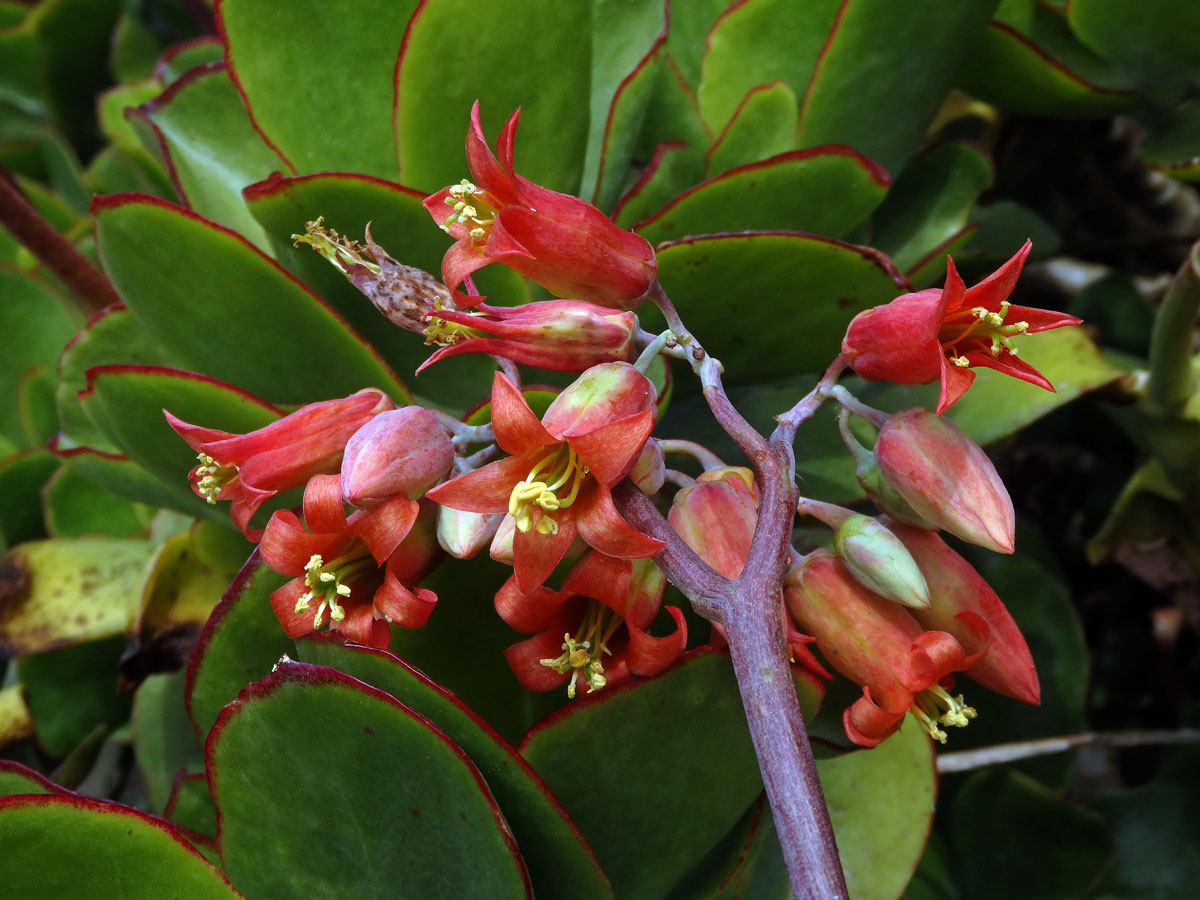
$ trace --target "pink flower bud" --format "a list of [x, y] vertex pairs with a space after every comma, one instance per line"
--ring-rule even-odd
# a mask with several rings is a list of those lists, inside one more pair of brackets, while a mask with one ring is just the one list
[[669, 524], [694, 551], [717, 572], [727, 578], [737, 578], [744, 567], [757, 521], [757, 506], [744, 477], [734, 466], [703, 474], [713, 478], [700, 480], [682, 489], [675, 495], [668, 517]]
[[632, 338], [639, 325], [633, 312], [619, 312], [579, 300], [552, 300], [508, 308], [481, 304], [470, 311], [439, 309], [427, 315], [428, 325], [424, 331], [427, 342], [441, 346], [417, 371], [447, 356], [475, 352], [497, 355], [519, 363], [557, 371], [581, 372], [594, 365], [615, 361], [628, 362], [632, 354]]
[[951, 421], [922, 408], [911, 408], [889, 416], [880, 431], [874, 452], [884, 478], [920, 518], [967, 541], [998, 552], [1012, 553], [1014, 548], [1014, 511], [1007, 490], [987, 455]]
[[370, 508], [397, 494], [404, 493], [412, 499], [419, 497], [450, 470], [455, 451], [447, 431], [432, 411], [419, 406], [409, 406], [380, 414], [354, 433], [347, 443], [341, 471], [343, 497], [348, 503], [359, 508]]
[[860, 584], [885, 598], [911, 608], [927, 608], [930, 602], [929, 591], [921, 570], [902, 541], [876, 519], [854, 514], [846, 519], [835, 531], [833, 543], [835, 551], [845, 564], [847, 569]]
[[657, 440], [652, 438], [647, 440], [628, 475], [635, 485], [647, 496], [652, 496], [662, 489], [665, 482], [665, 458], [662, 450]]
[[516, 523], [513, 516], [501, 513], [501, 520], [492, 538], [489, 550], [490, 557], [495, 561], [513, 565], [515, 560], [515, 552], [514, 547], [516, 531]]
[[439, 506], [437, 529], [437, 539], [442, 548], [450, 555], [459, 559], [468, 559], [475, 555], [491, 542], [505, 514], [497, 513], [480, 513], [464, 511], [445, 506]]

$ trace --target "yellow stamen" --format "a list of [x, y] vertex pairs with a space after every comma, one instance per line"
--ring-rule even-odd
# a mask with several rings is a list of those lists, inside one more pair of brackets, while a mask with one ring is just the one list
[[947, 738], [946, 732], [937, 726], [966, 727], [970, 720], [977, 717], [977, 710], [966, 704], [962, 695], [952, 696], [938, 685], [934, 685], [918, 693], [911, 709], [913, 715], [934, 740], [944, 744]]
[[[567, 443], [562, 443], [536, 463], [524, 479], [515, 485], [510, 495], [508, 511], [513, 517], [518, 530], [524, 533], [533, 528], [540, 534], [557, 534], [558, 527], [550, 513], [572, 506], [575, 502], [588, 469]], [[558, 493], [569, 484], [565, 497]]]
[[236, 481], [239, 469], [236, 465], [220, 463], [207, 454], [202, 452], [197, 455], [200, 464], [195, 471], [196, 480], [195, 484], [197, 493], [206, 500], [208, 504], [215, 505], [222, 489]]
[[324, 623], [327, 609], [332, 623], [344, 621], [345, 610], [338, 600], [351, 596], [352, 591], [348, 583], [377, 565], [369, 555], [348, 555], [335, 559], [326, 565], [321, 554], [313, 554], [305, 566], [305, 583], [310, 589], [297, 600], [293, 611], [298, 614], [309, 611], [313, 601], [319, 601], [313, 620], [313, 630], [321, 628]]
[[540, 660], [541, 665], [546, 666], [561, 674], [572, 673], [567, 688], [568, 698], [574, 699], [578, 683], [582, 680], [590, 692], [606, 687], [607, 680], [603, 673], [602, 656], [612, 654], [607, 645], [623, 620], [617, 613], [595, 600], [589, 599], [587, 611], [576, 635], [563, 634], [562, 654], [558, 658]]

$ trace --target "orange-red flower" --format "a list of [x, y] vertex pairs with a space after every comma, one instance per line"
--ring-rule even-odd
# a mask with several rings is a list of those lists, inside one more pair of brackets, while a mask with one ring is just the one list
[[616, 510], [610, 488], [626, 475], [636, 460], [654, 424], [656, 393], [648, 379], [629, 363], [610, 363], [590, 368], [554, 400], [540, 422], [517, 387], [500, 372], [495, 375], [491, 399], [491, 415], [497, 442], [510, 456], [453, 479], [431, 490], [427, 496], [441, 504], [469, 512], [510, 514], [516, 524], [513, 545], [515, 576], [526, 593], [541, 585], [566, 552], [577, 533], [594, 548], [607, 555], [625, 559], [650, 557], [663, 545], [633, 528]]
[[209, 502], [232, 501], [230, 515], [249, 540], [257, 541], [263, 532], [248, 525], [260, 505], [278, 492], [305, 484], [312, 475], [337, 473], [348, 440], [362, 426], [380, 412], [393, 409], [395, 404], [380, 390], [371, 387], [344, 398], [313, 403], [258, 430], [240, 435], [186, 423], [164, 410], [168, 423], [199, 456], [200, 463], [188, 475], [194, 491]]
[[966, 391], [976, 376], [969, 368], [983, 365], [1052, 391], [1052, 385], [1037, 369], [1021, 360], [1011, 342], [1012, 337], [1080, 323], [1079, 319], [1059, 312], [1011, 305], [1008, 301], [1032, 244], [1028, 241], [1010, 260], [981, 282], [968, 290], [948, 257], [945, 287], [902, 295], [891, 302], [860, 313], [850, 323], [841, 348], [846, 362], [856, 373], [869, 380], [885, 380], [903, 384], [920, 384], [940, 380], [941, 388], [937, 412], [942, 413]]
[[440, 554], [435, 537], [436, 508], [430, 503], [414, 501], [399, 493], [368, 510], [358, 510], [346, 518], [339, 475], [316, 475], [307, 484], [302, 507], [303, 521], [290, 511], [276, 511], [267, 524], [259, 549], [265, 563], [280, 574], [297, 576], [271, 594], [271, 605], [289, 638], [309, 633], [327, 625], [354, 641], [376, 647], [386, 647], [389, 640], [388, 623], [417, 628], [425, 623], [437, 598], [429, 589], [409, 588], [427, 573]]
[[517, 679], [530, 691], [547, 691], [565, 684], [572, 699], [580, 683], [590, 692], [628, 679], [631, 675], [648, 676], [662, 671], [681, 655], [687, 641], [686, 622], [677, 607], [666, 607], [675, 623], [675, 631], [665, 636], [650, 635], [646, 630], [660, 608], [667, 580], [651, 560], [621, 560], [590, 551], [570, 570], [560, 591], [541, 586], [529, 595], [522, 592], [513, 576], [496, 595], [496, 610], [516, 630], [539, 633], [506, 649], [504, 654]]
[[453, 290], [455, 302], [464, 307], [477, 304], [484, 298], [461, 293], [457, 287], [474, 271], [492, 262], [500, 262], [543, 286], [557, 296], [589, 301], [606, 307], [627, 309], [637, 304], [657, 279], [657, 260], [648, 241], [616, 225], [596, 207], [580, 199], [539, 186], [513, 172], [513, 147], [519, 111], [513, 113], [499, 134], [496, 148], [499, 160], [488, 147], [480, 124], [478, 102], [473, 104], [465, 151], [473, 182], [464, 180], [425, 199], [424, 205], [438, 225], [457, 240], [443, 258], [442, 273], [445, 284]]

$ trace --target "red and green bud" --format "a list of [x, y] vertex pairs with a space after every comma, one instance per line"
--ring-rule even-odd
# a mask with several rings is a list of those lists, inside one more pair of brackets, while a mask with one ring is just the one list
[[665, 483], [666, 471], [665, 456], [658, 440], [651, 438], [646, 442], [629, 472], [627, 477], [647, 496], [652, 496], [658, 493]]
[[885, 598], [911, 608], [928, 608], [930, 601], [929, 591], [921, 569], [900, 539], [876, 519], [856, 514], [846, 518], [835, 530], [833, 542], [834, 550], [845, 564], [847, 569], [860, 584]]
[[348, 441], [361, 427], [382, 412], [394, 409], [394, 403], [380, 390], [371, 387], [344, 398], [313, 403], [258, 430], [240, 435], [186, 423], [164, 410], [168, 423], [199, 456], [200, 464], [188, 475], [194, 491], [209, 502], [231, 501], [231, 518], [249, 539], [257, 541], [263, 533], [248, 524], [259, 506], [278, 492], [303, 485], [313, 476], [337, 473]]
[[757, 506], [753, 475], [748, 469], [727, 467], [703, 473], [696, 482], [677, 491], [668, 514], [668, 523], [693, 550], [718, 573], [729, 579], [736, 579], [744, 568], [757, 522]]
[[410, 406], [381, 413], [355, 432], [346, 445], [341, 471], [341, 482], [344, 500], [356, 508], [372, 508], [398, 493], [413, 499], [420, 497], [450, 470], [454, 457], [454, 447], [446, 430], [433, 411], [417, 406]]
[[1014, 510], [1007, 490], [987, 455], [951, 421], [923, 408], [911, 408], [889, 416], [880, 430], [874, 451], [880, 469], [887, 482], [920, 518], [964, 540], [1001, 553], [1012, 553], [1014, 548]]
[[480, 304], [469, 311], [440, 309], [427, 315], [428, 324], [424, 331], [426, 342], [440, 346], [420, 368], [419, 372], [439, 360], [452, 355], [475, 352], [503, 357], [518, 363], [556, 371], [581, 372], [593, 366], [614, 361], [628, 362], [632, 355], [633, 334], [638, 328], [637, 316], [631, 312], [619, 312], [580, 300], [551, 300], [514, 307], [496, 307]]
[[784, 598], [789, 612], [798, 629], [815, 638], [818, 649], [833, 668], [863, 687], [863, 696], [843, 712], [843, 724], [849, 738], [860, 746], [875, 746], [893, 733], [909, 711], [933, 738], [944, 743], [947, 735], [942, 726], [965, 726], [976, 711], [947, 691], [951, 673], [968, 668], [980, 658], [982, 651], [970, 653], [950, 633], [924, 629], [910, 611], [863, 587], [832, 552], [817, 550], [785, 578]]
[[850, 428], [850, 412], [843, 408], [838, 415], [839, 428], [843, 442], [854, 460], [856, 478], [863, 489], [878, 509], [893, 519], [923, 528], [931, 529], [937, 527], [920, 517], [887, 481], [873, 452], [862, 446]]
[[628, 309], [638, 304], [656, 281], [658, 264], [652, 247], [645, 239], [616, 225], [596, 207], [578, 198], [540, 187], [513, 172], [513, 147], [519, 112], [514, 112], [497, 137], [497, 158], [490, 149], [482, 132], [478, 102], [473, 106], [465, 153], [474, 182], [464, 180], [425, 199], [424, 206], [438, 225], [456, 240], [442, 262], [443, 281], [454, 291], [455, 302], [462, 307], [472, 306], [484, 298], [461, 293], [457, 287], [474, 271], [493, 262], [500, 262], [541, 285], [558, 297], [576, 298], [610, 308]]

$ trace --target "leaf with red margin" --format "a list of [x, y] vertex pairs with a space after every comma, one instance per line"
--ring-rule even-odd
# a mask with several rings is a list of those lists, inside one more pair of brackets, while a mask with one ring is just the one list
[[513, 832], [528, 867], [535, 894], [548, 897], [570, 897], [574, 900], [613, 897], [612, 890], [582, 835], [534, 771], [508, 742], [454, 695], [393, 654], [383, 650], [346, 644], [336, 636], [324, 634], [297, 641], [297, 652], [303, 661], [336, 669], [383, 690], [419, 714], [425, 716], [463, 748], [485, 778]]
[[0, 797], [33, 794], [42, 795], [71, 793], [34, 770], [18, 762], [7, 760], [0, 760]]
[[182, 768], [177, 774], [162, 815], [179, 826], [215, 842], [218, 828], [218, 813], [208, 788], [207, 776], [204, 772], [186, 773]]
[[992, 184], [994, 177], [992, 161], [983, 149], [962, 141], [947, 141], [917, 154], [907, 164], [872, 219], [872, 245], [888, 254], [903, 272], [918, 265], [925, 256], [956, 235], [966, 226], [978, 196]]
[[164, 408], [184, 421], [239, 434], [262, 428], [281, 417], [281, 411], [244, 391], [206, 376], [164, 367], [108, 365], [87, 369], [87, 385], [78, 398], [82, 407], [122, 452], [180, 495], [172, 505], [199, 517], [227, 519], [228, 509], [212, 507], [193, 492], [186, 478], [196, 463], [196, 454], [171, 428], [163, 414]]
[[686, 83], [694, 85], [699, 82], [702, 56], [706, 48], [706, 37], [715, 21], [730, 7], [741, 0], [670, 0], [670, 27], [666, 48], [674, 60], [681, 75]]
[[[463, 148], [471, 104], [478, 98], [486, 135], [492, 140], [514, 108], [523, 108], [516, 144], [516, 171], [528, 179], [557, 191], [579, 193], [589, 122], [584, 98], [589, 96], [592, 58], [589, 4], [565, 3], [560, 0], [523, 0], [519, 3], [480, 3], [475, 0], [422, 0], [408, 24], [395, 66], [395, 99], [393, 119], [401, 182], [411, 187], [431, 191], [457, 182], [468, 173]], [[359, 52], [352, 49], [347, 58], [357, 58]]]
[[70, 472], [95, 484], [100, 485], [120, 495], [154, 507], [172, 507], [187, 500], [174, 486], [169, 486], [123, 455], [103, 451], [90, 447], [74, 447], [63, 449], [57, 440], [52, 439], [48, 447], [65, 465]]
[[145, 142], [162, 155], [178, 197], [185, 206], [213, 221], [236, 230], [263, 250], [267, 247], [265, 234], [246, 208], [241, 189], [284, 167], [282, 160], [256, 133], [221, 60], [192, 69], [152, 100], [126, 113], [142, 126]]
[[[749, 90], [781, 80], [789, 85], [798, 97], [803, 95], [819, 56], [823, 40], [835, 20], [838, 0], [809, 0], [801, 4], [790, 0], [742, 0], [731, 5], [713, 24], [707, 35], [697, 96], [705, 122], [714, 133], [719, 133], [734, 114]], [[827, 140], [820, 143], [855, 143], [847, 140]]]
[[232, 889], [222, 875], [189, 846], [177, 831], [161, 820], [134, 809], [73, 794], [39, 796], [19, 796], [0, 799], [0, 841], [6, 849], [0, 857], [0, 883], [8, 896], [26, 898], [60, 898], [86, 896], [91, 900], [128, 900], [132, 897], [186, 897], [190, 900], [229, 900], [242, 896]]
[[831, 146], [781, 154], [766, 160], [737, 167], [685, 191], [652, 216], [635, 225], [635, 230], [654, 244], [688, 235], [783, 228], [841, 237], [866, 218], [883, 199], [890, 181], [888, 173], [849, 147]]
[[[357, 288], [310, 246], [295, 246], [291, 235], [304, 232], [306, 222], [322, 217], [326, 226], [361, 242], [368, 222], [374, 240], [401, 263], [438, 274], [447, 243], [446, 235], [435, 226], [421, 203], [424, 195], [381, 179], [347, 173], [320, 173], [314, 175], [270, 178], [244, 189], [248, 209], [265, 230], [277, 260], [316, 291], [361, 334], [365, 336], [395, 370], [407, 379], [431, 353], [421, 336], [392, 325]], [[451, 408], [462, 408], [487, 390], [493, 365], [488, 358], [463, 356], [441, 363], [433, 371], [411, 381], [414, 391]], [[476, 275], [479, 291], [500, 305], [513, 305], [529, 301], [529, 283], [505, 266], [492, 266]]]
[[957, 76], [959, 85], [976, 97], [1009, 111], [1044, 116], [1107, 116], [1128, 109], [1140, 101], [1132, 83], [1112, 66], [1097, 56], [1076, 38], [1061, 11], [1047, 8], [1034, 0], [1006, 0], [983, 32], [968, 43], [969, 51]]
[[202, 36], [176, 43], [165, 49], [157, 61], [153, 74], [164, 86], [168, 86], [195, 68], [223, 59], [225, 48], [221, 41], [214, 35], [202, 35]]
[[887, 257], [875, 250], [805, 233], [780, 231], [708, 235], [671, 242], [658, 247], [659, 279], [678, 308], [687, 310], [688, 327], [705, 337], [705, 348], [724, 363], [727, 382], [763, 382], [787, 375], [822, 371], [838, 353], [846, 325], [858, 311], [888, 301], [909, 288]]
[[656, 82], [662, 50], [667, 34], [667, 0], [593, 0], [590, 96], [590, 126], [579, 194], [605, 210], [610, 209], [622, 190]]
[[[364, 0], [351, 4], [311, 0], [221, 0], [215, 7], [219, 31], [228, 48], [226, 55], [231, 75], [259, 134], [288, 162], [290, 171], [349, 170], [384, 177], [397, 176], [391, 122], [394, 65], [407, 23], [418, 4], [415, 0]], [[470, 11], [462, 11], [458, 20], [459, 30], [448, 43], [443, 43], [437, 66], [427, 71], [431, 75], [457, 69], [477, 74], [480, 70], [472, 63], [456, 61], [453, 54], [475, 54], [479, 40], [463, 41], [462, 26], [473, 21]], [[446, 119], [449, 110], [432, 109], [425, 114]], [[473, 35], [488, 34], [470, 25]], [[469, 104], [462, 106], [464, 121]]]
[[747, 886], [756, 869], [771, 818], [764, 793], [760, 795], [757, 801], [712, 850], [686, 877], [669, 896], [674, 900], [741, 900], [747, 896]]
[[1175, 0], [1143, 0], [1120, 2], [1109, 0], [1072, 0], [1065, 8], [1067, 19], [1076, 37], [1094, 51], [1140, 79], [1164, 86], [1200, 80], [1200, 49], [1195, 38], [1200, 31], [1200, 4]]
[[796, 142], [795, 132], [799, 103], [795, 93], [783, 80], [752, 88], [741, 100], [737, 108], [706, 154], [706, 173], [711, 178], [739, 165], [761, 161], [794, 149]]
[[803, 94], [798, 131], [800, 147], [845, 142], [892, 171], [899, 168], [918, 144], [950, 88], [958, 68], [967, 57], [993, 6], [991, 2], [946, 3], [941, 0], [909, 0], [901, 5], [888, 0], [843, 0]]
[[947, 266], [946, 260], [948, 256], [959, 259], [972, 242], [980, 227], [978, 223], [973, 223], [956, 231], [948, 238], [914, 262], [904, 274], [916, 290], [923, 289], [935, 285], [945, 278]]
[[291, 579], [275, 572], [262, 563], [256, 550], [237, 575], [204, 626], [188, 663], [184, 691], [184, 701], [187, 712], [198, 734], [204, 736], [211, 728], [222, 708], [235, 699], [245, 685], [267, 674], [283, 654], [295, 653], [293, 641], [286, 637], [270, 605], [269, 594]]
[[612, 219], [625, 228], [631, 228], [634, 223], [648, 217], [688, 187], [702, 180], [703, 164], [697, 153], [683, 141], [674, 141], [658, 145], [642, 174], [618, 201], [612, 212]]
[[95, 199], [92, 204], [101, 259], [118, 292], [141, 325], [186, 366], [240, 387], [272, 402], [301, 403], [344, 396], [371, 385], [403, 401], [408, 393], [376, 353], [341, 318], [305, 286], [237, 234], [178, 207], [148, 196], [124, 194]]
[[[727, 653], [703, 647], [684, 655], [676, 665], [656, 677], [636, 679], [583, 696], [532, 728], [519, 750], [546, 782], [588, 838], [621, 900], [662, 897], [714, 847], [754, 802], [763, 786]], [[801, 701], [807, 717], [819, 701], [815, 687], [801, 675]]]
[[332, 669], [290, 662], [248, 687], [222, 712], [206, 743], [210, 786], [219, 811], [219, 846], [230, 879], [251, 897], [385, 897], [401, 888], [406, 896], [446, 900], [532, 897], [527, 875], [516, 844], [482, 776], [463, 751], [429, 721], [385, 693]]

